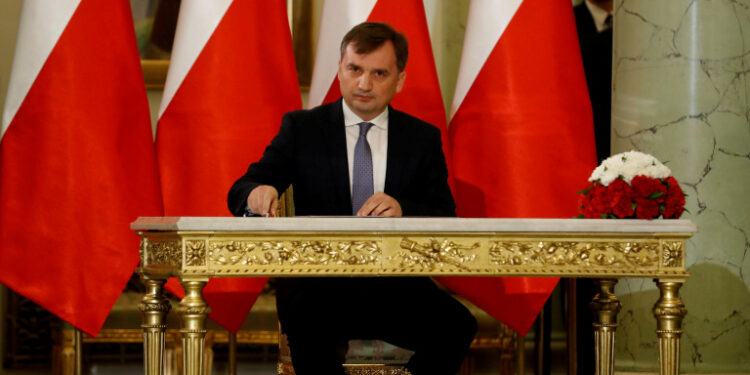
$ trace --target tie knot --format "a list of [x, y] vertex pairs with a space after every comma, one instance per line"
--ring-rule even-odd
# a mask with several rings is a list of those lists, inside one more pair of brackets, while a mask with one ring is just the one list
[[369, 122], [362, 122], [358, 124], [360, 128], [360, 132], [359, 137], [367, 136], [366, 135], [367, 133], [374, 124]]

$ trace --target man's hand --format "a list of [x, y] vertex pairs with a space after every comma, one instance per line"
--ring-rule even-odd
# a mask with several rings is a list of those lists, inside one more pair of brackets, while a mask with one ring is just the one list
[[253, 213], [257, 215], [264, 215], [269, 214], [274, 215], [278, 206], [278, 192], [273, 186], [267, 185], [260, 185], [253, 189], [249, 195], [247, 201], [248, 206]]
[[372, 216], [395, 217], [402, 217], [402, 210], [400, 205], [396, 199], [382, 192], [377, 192], [368, 199], [357, 213], [357, 216]]

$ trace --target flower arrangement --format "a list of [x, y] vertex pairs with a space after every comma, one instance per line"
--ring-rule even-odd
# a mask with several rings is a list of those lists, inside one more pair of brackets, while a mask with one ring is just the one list
[[667, 218], [679, 218], [684, 210], [685, 196], [676, 179], [672, 177], [670, 169], [650, 155], [635, 151], [629, 151], [612, 156], [602, 162], [592, 173], [589, 179], [591, 184], [580, 192], [580, 217], [591, 218], [627, 218], [652, 219], [660, 217]]

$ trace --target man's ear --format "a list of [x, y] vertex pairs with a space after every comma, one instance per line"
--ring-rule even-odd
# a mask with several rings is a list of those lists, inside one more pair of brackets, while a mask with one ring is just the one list
[[339, 81], [340, 83], [342, 78], [342, 76], [341, 78], [342, 72], [342, 61], [343, 60], [339, 59], [338, 64], [337, 77]]
[[398, 76], [398, 80], [396, 89], [396, 93], [400, 92], [403, 88], [404, 82], [406, 78], [406, 73], [405, 71], [401, 71]]

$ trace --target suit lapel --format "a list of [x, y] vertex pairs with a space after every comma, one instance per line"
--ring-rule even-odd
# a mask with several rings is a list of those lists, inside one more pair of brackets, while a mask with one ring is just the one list
[[580, 4], [574, 8], [575, 20], [579, 38], [579, 42], [582, 46], [587, 43], [589, 39], [598, 34], [594, 20], [590, 12], [585, 4]]
[[349, 180], [349, 173], [347, 159], [346, 137], [344, 125], [344, 120], [341, 99], [333, 104], [332, 102], [330, 114], [326, 122], [323, 126], [324, 140], [328, 146], [328, 152], [330, 163], [331, 173], [336, 191], [335, 195], [338, 199], [337, 206], [343, 212], [351, 212], [351, 196]]
[[388, 133], [387, 159], [386, 166], [385, 193], [389, 195], [397, 194], [401, 189], [401, 185], [404, 180], [402, 174], [404, 169], [402, 167], [404, 161], [407, 156], [408, 150], [407, 137], [405, 135], [405, 128], [402, 123], [403, 119], [400, 113], [389, 106]]

